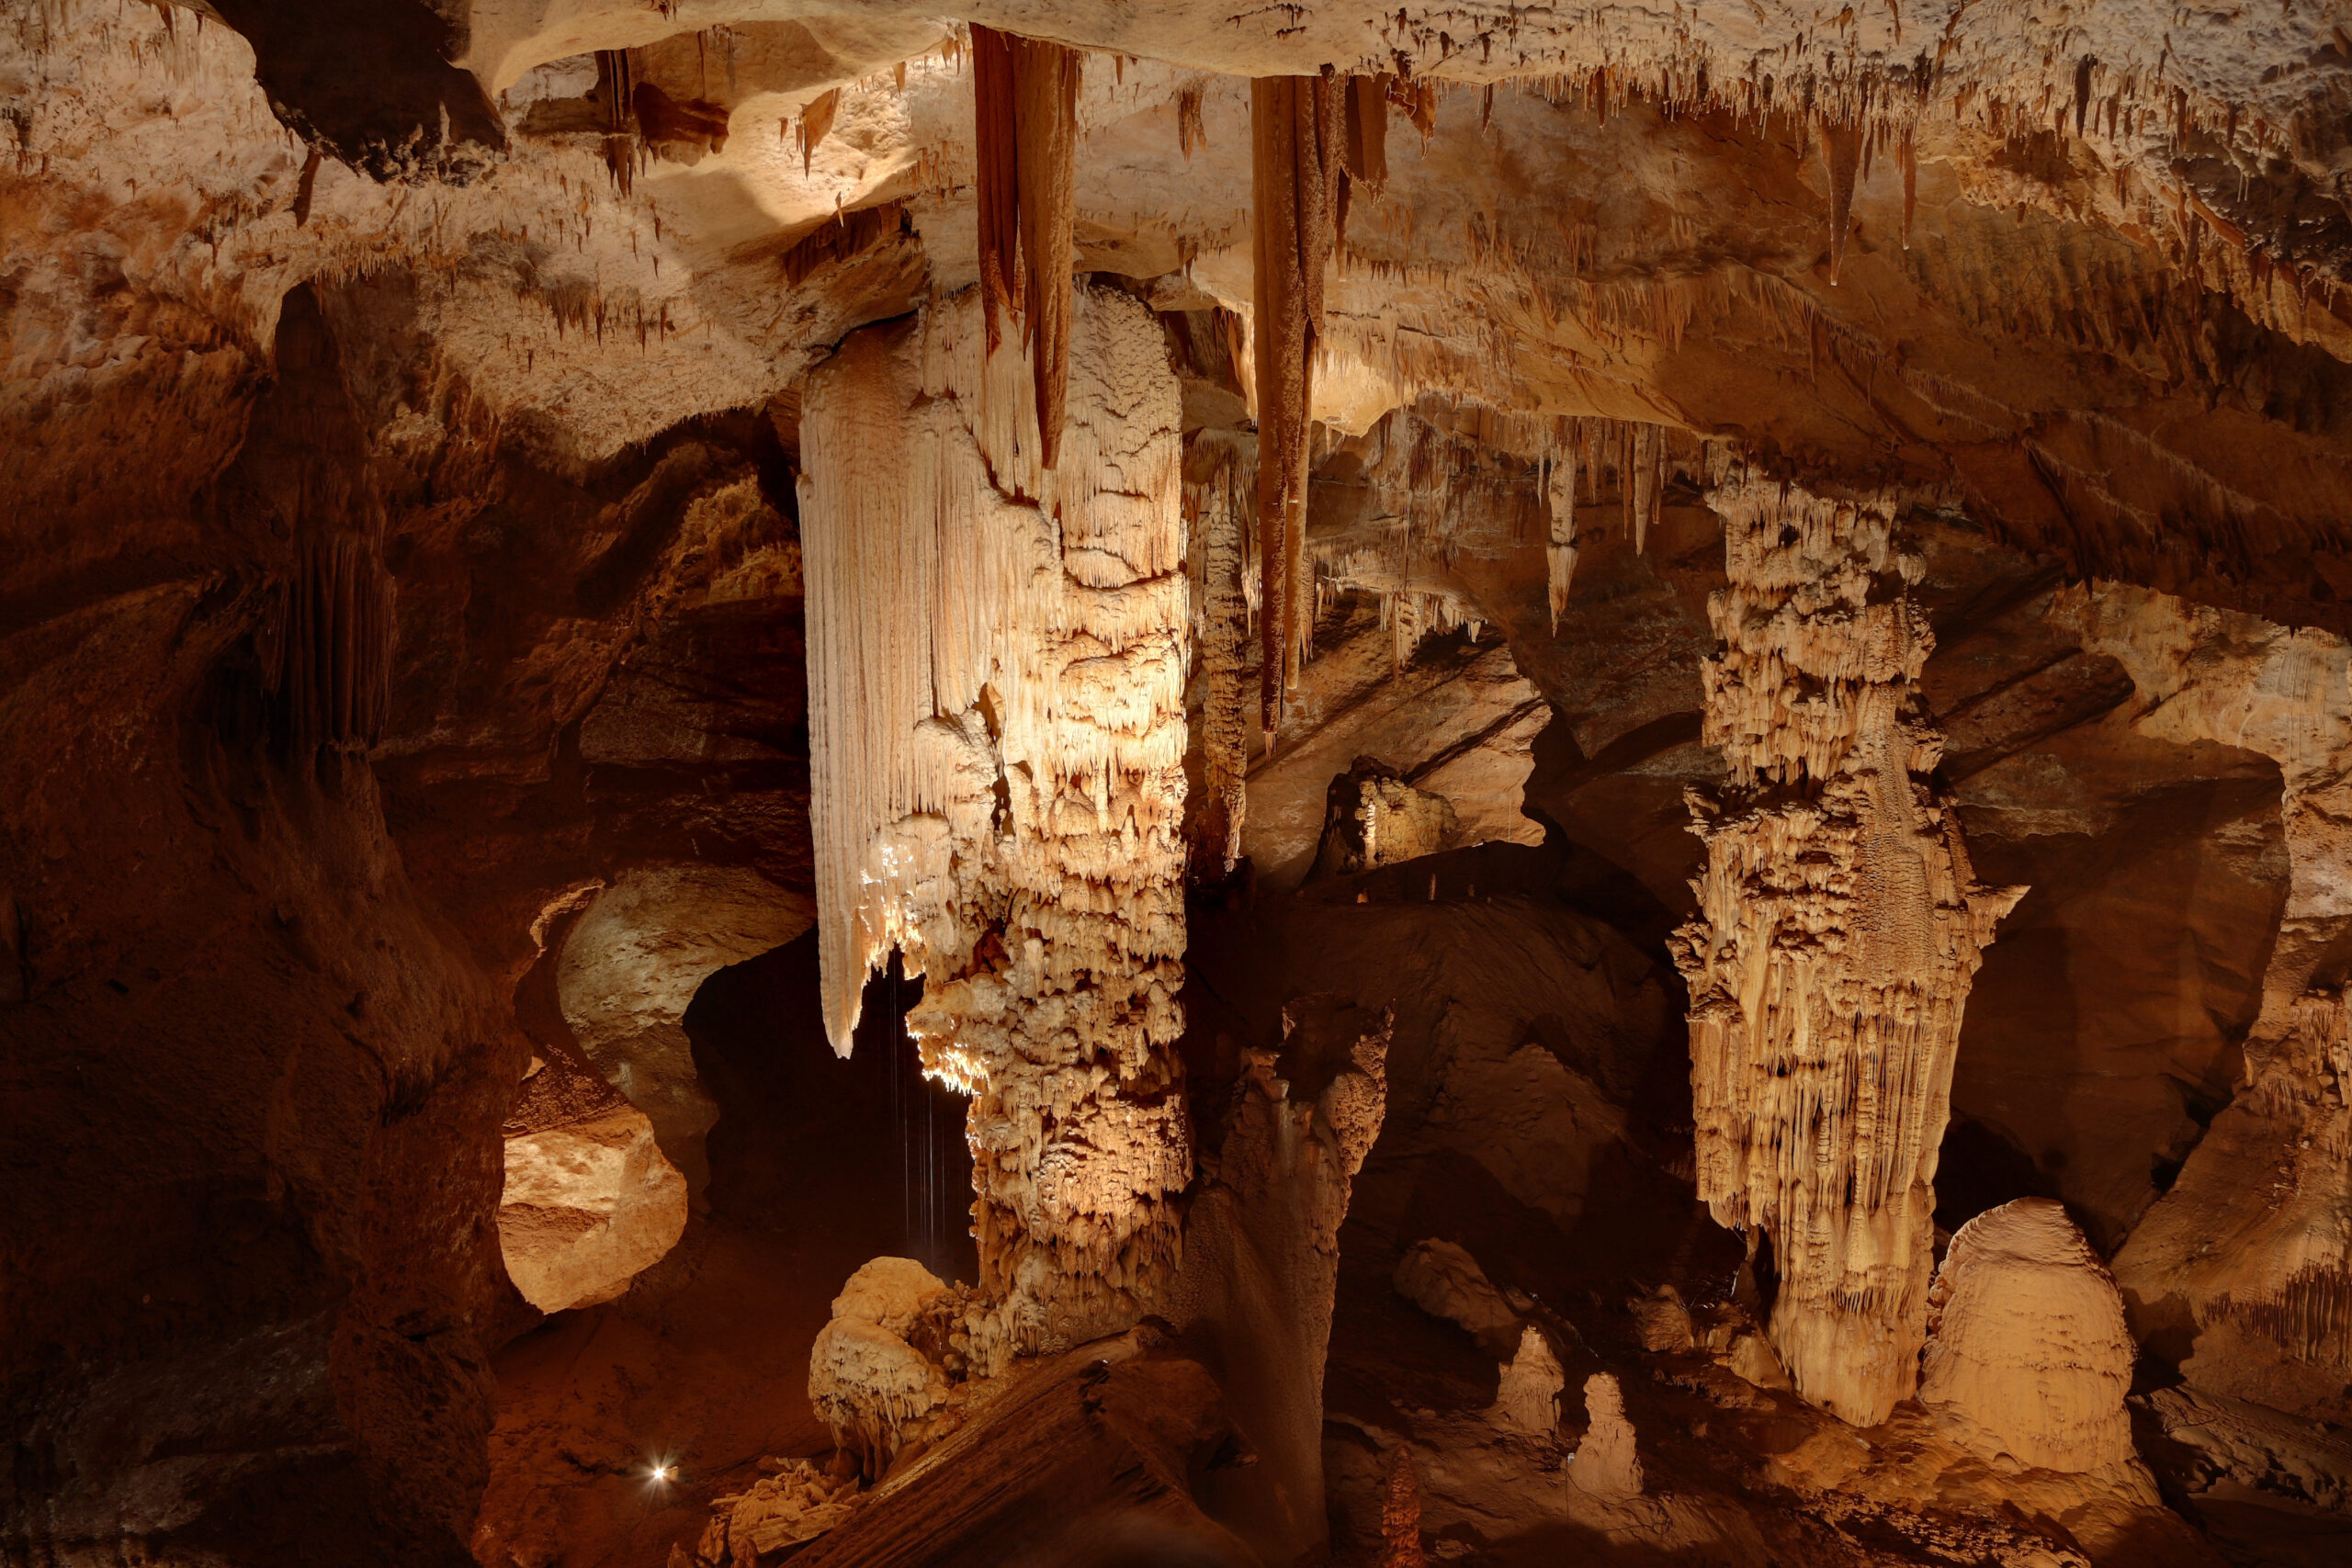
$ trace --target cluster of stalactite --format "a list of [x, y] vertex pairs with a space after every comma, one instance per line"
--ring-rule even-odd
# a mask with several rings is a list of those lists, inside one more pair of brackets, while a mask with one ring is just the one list
[[1197, 609], [1195, 626], [1203, 686], [1201, 736], [1203, 790], [1193, 818], [1196, 866], [1204, 876], [1230, 874], [1239, 863], [1246, 811], [1248, 640], [1252, 620], [1250, 522], [1255, 498], [1255, 440], [1231, 432], [1204, 432], [1189, 441], [1185, 457], [1184, 511], [1195, 546], [1190, 556]]
[[1714, 444], [1663, 425], [1596, 417], [1529, 415], [1425, 395], [1412, 409], [1390, 412], [1360, 441], [1369, 505], [1358, 525], [1323, 532], [1311, 550], [1318, 593], [1351, 591], [1376, 594], [1400, 667], [1424, 636], [1480, 625], [1455, 564], [1463, 554], [1501, 557], [1539, 540], [1544, 546], [1553, 629], [1566, 610], [1579, 547], [1578, 507], [1601, 502], [1612, 487], [1621, 499], [1627, 535], [1642, 551], [1673, 479], [1702, 483], [1716, 455]]
[[1386, 76], [1344, 77], [1327, 72], [1318, 76], [1258, 77], [1251, 86], [1254, 393], [1261, 446], [1258, 475], [1261, 584], [1261, 720], [1270, 738], [1278, 728], [1283, 694], [1295, 684], [1314, 635], [1312, 586], [1305, 567], [1314, 367], [1324, 319], [1326, 270], [1340, 243], [1354, 184], [1376, 192], [1386, 180], [1385, 133], [1390, 81]]
[[257, 660], [272, 708], [272, 728], [289, 758], [308, 758], [323, 747], [363, 751], [380, 740], [389, 709], [395, 629], [395, 588], [374, 538], [365, 533], [334, 531], [304, 539], [296, 572], [257, 630]]
[[929, 306], [912, 323], [860, 333], [809, 379], [804, 407], [803, 528], [808, 605], [814, 827], [825, 1013], [837, 1049], [847, 1049], [864, 981], [895, 946], [927, 986], [910, 1021], [927, 1071], [969, 1091], [981, 1278], [1024, 1348], [1051, 1348], [1123, 1327], [1150, 1309], [1173, 1269], [1178, 1235], [1171, 1200], [1190, 1178], [1191, 1152], [1176, 1043], [1183, 940], [1184, 689], [1190, 611], [1181, 502], [1180, 399], [1154, 317], [1127, 295], [1090, 290], [1073, 302], [1066, 433], [1056, 467], [1044, 468], [1034, 422], [1004, 422], [987, 400], [1012, 346], [989, 353], [982, 299], [972, 290]]
[[1804, 1397], [1857, 1425], [1874, 1425], [1916, 1387], [1932, 1264], [1933, 1182], [1966, 996], [1996, 923], [2024, 892], [1974, 883], [1955, 814], [1928, 781], [1943, 745], [1917, 685], [1933, 637], [1908, 590], [1920, 566], [1898, 548], [1890, 506], [1834, 502], [1750, 477], [1720, 488], [1711, 502], [1724, 522], [1728, 586], [1712, 597], [1709, 615], [1724, 649], [1704, 666], [1704, 738], [1722, 750], [1728, 779], [1714, 798], [1690, 797], [1706, 853], [1696, 919], [1675, 934], [1674, 956], [1688, 983], [1699, 1190], [1718, 1223], [1770, 1237], [1781, 1280], [1770, 1334]]
[[1016, 322], [1031, 372], [1035, 423], [1042, 446], [1042, 467], [1055, 467], [1064, 424], [1074, 264], [1076, 110], [1082, 65], [1080, 51], [974, 24], [971, 28], [975, 109], [976, 188], [980, 281], [989, 349], [998, 350], [1007, 318]]

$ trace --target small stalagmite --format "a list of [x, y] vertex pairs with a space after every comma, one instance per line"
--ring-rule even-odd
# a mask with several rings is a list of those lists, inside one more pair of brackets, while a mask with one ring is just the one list
[[2125, 1400], [2136, 1355], [2115, 1282], [2058, 1201], [2026, 1197], [1971, 1219], [1954, 1236], [1929, 1298], [1930, 1337], [1924, 1357], [1919, 1397], [1965, 1448], [2032, 1468], [2085, 1472], [2128, 1461], [2133, 1451]]
[[1523, 1436], [1547, 1439], [1555, 1435], [1558, 1422], [1558, 1400], [1565, 1384], [1564, 1372], [1542, 1329], [1531, 1325], [1525, 1328], [1513, 1359], [1501, 1368], [1497, 1398], [1488, 1417], [1499, 1429]]
[[1644, 1488], [1644, 1474], [1636, 1450], [1634, 1429], [1625, 1412], [1622, 1389], [1614, 1373], [1596, 1372], [1588, 1377], [1584, 1390], [1589, 1427], [1566, 1471], [1569, 1483], [1590, 1497], [1606, 1502], [1625, 1501], [1640, 1495]]
[[1704, 738], [1722, 749], [1729, 777], [1716, 797], [1690, 796], [1706, 852], [1698, 918], [1677, 932], [1672, 948], [1691, 991], [1690, 1039], [1700, 1193], [1720, 1224], [1770, 1235], [1782, 1280], [1770, 1323], [1771, 1342], [1804, 1397], [1858, 1426], [1874, 1426], [1915, 1389], [1932, 1259], [1933, 1180], [1967, 993], [1995, 926], [2025, 890], [1976, 885], [1954, 813], [1929, 781], [1943, 744], [1917, 688], [1933, 637], [1907, 587], [1918, 565], [1896, 547], [1891, 506], [1834, 502], [1751, 477], [1718, 490], [1710, 502], [1724, 520], [1729, 586], [1712, 596], [1709, 612], [1724, 649], [1704, 666]]

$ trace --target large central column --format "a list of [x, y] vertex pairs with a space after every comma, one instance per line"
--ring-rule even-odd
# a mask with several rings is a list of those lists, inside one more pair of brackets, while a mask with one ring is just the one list
[[1155, 318], [1131, 297], [1092, 289], [1074, 301], [1065, 423], [1053, 468], [1043, 468], [1025, 353], [1012, 333], [991, 355], [977, 292], [933, 303], [911, 322], [859, 333], [808, 379], [803, 426], [802, 522], [808, 596], [814, 829], [826, 1014], [834, 1046], [846, 1054], [865, 978], [896, 947], [927, 988], [910, 1021], [926, 1071], [967, 1090], [982, 1285], [1003, 1303], [1019, 1345], [1046, 1349], [1125, 1327], [1150, 1310], [1172, 1273], [1178, 1237], [1171, 1200], [1190, 1178], [1191, 1155], [1176, 1045], [1182, 943], [1183, 689], [1190, 625], [1181, 512], [1180, 394]]
[[1994, 927], [2025, 890], [1975, 886], [1954, 812], [1928, 782], [1943, 744], [1917, 687], [1933, 637], [1907, 591], [1919, 565], [1896, 550], [1890, 508], [1826, 501], [1792, 488], [1749, 479], [1719, 490], [1710, 502], [1724, 520], [1729, 583], [1709, 604], [1723, 651], [1705, 665], [1705, 738], [1722, 749], [1729, 777], [1714, 800], [1691, 796], [1706, 851], [1698, 917], [1675, 936], [1676, 959], [1689, 984], [1699, 1189], [1718, 1223], [1770, 1235], [1781, 1279], [1770, 1335], [1799, 1391], [1856, 1426], [1876, 1425], [1916, 1386], [1932, 1263], [1933, 1182], [1966, 995]]

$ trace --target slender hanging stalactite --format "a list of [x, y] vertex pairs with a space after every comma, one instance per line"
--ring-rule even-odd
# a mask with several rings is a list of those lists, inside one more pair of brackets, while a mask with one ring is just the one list
[[1001, 344], [1002, 313], [1018, 313], [1023, 346], [1029, 352], [1042, 467], [1051, 468], [1057, 458], [1067, 398], [1074, 255], [1076, 112], [1081, 58], [1078, 51], [973, 24], [979, 263], [988, 344], [992, 354]]
[[1296, 682], [1300, 659], [1312, 629], [1304, 575], [1313, 356], [1322, 318], [1325, 269], [1336, 242], [1343, 126], [1341, 80], [1329, 76], [1260, 78], [1252, 82], [1254, 320], [1260, 438], [1259, 500], [1261, 547], [1261, 720], [1270, 748], [1278, 727], [1283, 694]]
[[1851, 219], [1852, 199], [1860, 161], [1860, 131], [1854, 126], [1826, 121], [1822, 126], [1821, 143], [1830, 187], [1830, 235], [1829, 280], [1834, 287], [1838, 282]]

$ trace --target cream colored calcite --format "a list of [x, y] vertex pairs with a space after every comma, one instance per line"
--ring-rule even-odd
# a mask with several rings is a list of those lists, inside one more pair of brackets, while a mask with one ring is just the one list
[[1931, 1292], [1919, 1399], [1946, 1422], [1962, 1447], [2030, 1468], [2066, 1472], [2091, 1472], [2131, 1461], [2133, 1451], [2125, 1400], [2137, 1354], [2112, 1278], [2058, 1201], [2027, 1197], [1973, 1217], [1954, 1235]]
[[556, 976], [560, 1005], [583, 1053], [617, 1089], [649, 1116], [664, 1152], [697, 1190], [708, 1180], [704, 1140], [718, 1111], [700, 1083], [682, 1019], [702, 982], [719, 968], [760, 956], [806, 931], [814, 915], [805, 896], [786, 892], [749, 869], [697, 864], [674, 864], [632, 869], [597, 896], [566, 936]]
[[1709, 613], [1725, 650], [1705, 665], [1705, 739], [1722, 749], [1730, 779], [1713, 801], [1691, 796], [1706, 853], [1698, 919], [1675, 934], [1674, 955], [1689, 984], [1699, 1190], [1720, 1224], [1769, 1235], [1781, 1280], [1770, 1331], [1781, 1360], [1804, 1396], [1860, 1427], [1880, 1423], [1915, 1387], [1932, 1259], [1933, 1181], [1967, 990], [1996, 923], [2024, 890], [1982, 888], [1973, 880], [1957, 818], [1928, 782], [1942, 743], [1916, 685], [1933, 639], [1906, 586], [1920, 569], [1898, 548], [1889, 505], [1832, 502], [1757, 478], [1723, 485], [1710, 502], [1724, 519], [1729, 586], [1712, 596]]
[[2352, 1101], [2342, 950], [2352, 925], [2352, 644], [2316, 629], [2294, 629], [2120, 584], [2095, 583], [2061, 594], [2051, 618], [2078, 631], [2086, 648], [2119, 660], [2134, 682], [2133, 710], [2122, 719], [2141, 733], [2180, 743], [2215, 742], [2265, 754], [2278, 763], [2289, 876], [2285, 910], [2262, 982], [2260, 1012], [2245, 1044], [2245, 1070], [2233, 1101], [2218, 1114], [2165, 1196], [2150, 1210], [2113, 1260], [2143, 1334], [2186, 1326], [2194, 1338], [2183, 1372], [2201, 1389], [2343, 1420], [2352, 1416], [2345, 1391], [2352, 1366]]
[[1518, 1348], [1510, 1360], [1500, 1368], [1497, 1400], [1489, 1411], [1489, 1418], [1500, 1429], [1521, 1436], [1548, 1439], [1556, 1435], [1559, 1415], [1558, 1401], [1566, 1378], [1543, 1330], [1532, 1325], [1523, 1330]]
[[1596, 1372], [1588, 1377], [1584, 1388], [1588, 1429], [1566, 1470], [1569, 1485], [1600, 1501], [1621, 1502], [1641, 1495], [1645, 1484], [1642, 1466], [1636, 1450], [1634, 1430], [1625, 1413], [1622, 1390], [1614, 1373]]
[[946, 1295], [949, 1288], [911, 1259], [883, 1257], [862, 1267], [835, 1299], [832, 1317], [820, 1333], [809, 1355], [808, 1396], [815, 1412], [831, 1427], [837, 1443], [853, 1442], [875, 1472], [887, 1467], [907, 1427], [931, 1415], [948, 1400], [948, 1381], [941, 1368], [907, 1340], [926, 1306]]
[[500, 1245], [508, 1275], [526, 1302], [548, 1314], [599, 1303], [621, 1293], [637, 1275], [671, 1251], [687, 1221], [687, 1183], [658, 1147], [647, 1115], [616, 1097], [575, 1119], [508, 1135], [504, 1142], [505, 1178], [498, 1216]]
[[[816, 1538], [848, 1519], [865, 1499], [856, 1473], [834, 1474], [806, 1459], [763, 1461], [763, 1467], [775, 1469], [742, 1493], [720, 1495], [712, 1500], [713, 1516], [697, 1544], [695, 1560], [706, 1568], [756, 1568], [761, 1557]], [[680, 1548], [672, 1547], [673, 1565], [684, 1556]]]
[[845, 1052], [866, 975], [896, 947], [927, 987], [910, 1021], [927, 1070], [970, 1093], [982, 1286], [1011, 1304], [1024, 1346], [1051, 1348], [1118, 1330], [1149, 1310], [1176, 1260], [1174, 1197], [1191, 1176], [1191, 1150], [1175, 1044], [1183, 931], [1184, 670], [1191, 630], [1180, 500], [1178, 390], [1155, 320], [1128, 295], [1081, 290], [1074, 311], [1067, 423], [1056, 468], [1039, 470], [1026, 363], [1012, 345], [988, 357], [976, 294], [937, 301], [910, 325], [860, 334], [810, 380], [805, 404], [802, 514], [808, 581], [819, 924], [826, 1023]]

